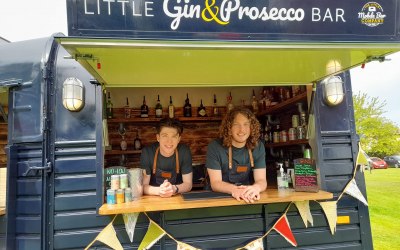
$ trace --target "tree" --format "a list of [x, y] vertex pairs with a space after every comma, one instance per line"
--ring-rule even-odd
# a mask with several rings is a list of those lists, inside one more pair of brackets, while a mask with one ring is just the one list
[[359, 92], [357, 95], [353, 95], [353, 99], [355, 118], [356, 130], [360, 137], [360, 141], [363, 148], [368, 155], [376, 156], [381, 158], [387, 155], [400, 154], [400, 128], [392, 121], [384, 117], [383, 114], [385, 113], [384, 108], [386, 105], [386, 101], [380, 102], [377, 97], [369, 97], [367, 94]]

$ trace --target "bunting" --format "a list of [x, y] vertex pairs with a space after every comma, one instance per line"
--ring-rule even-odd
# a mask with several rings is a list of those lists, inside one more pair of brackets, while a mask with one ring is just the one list
[[367, 206], [368, 206], [368, 204], [366, 200], [359, 189], [356, 183], [355, 179], [352, 179], [348, 184], [344, 190], [344, 192], [348, 194], [357, 199], [363, 203]]
[[125, 228], [130, 240], [130, 242], [134, 242], [133, 241], [134, 232], [137, 221], [139, 214], [140, 213], [130, 213], [128, 214], [123, 214], [123, 219], [125, 226]]
[[161, 228], [161, 227], [151, 220], [147, 231], [140, 245], [139, 246], [138, 250], [142, 250], [149, 249], [161, 238], [167, 233]]
[[259, 238], [251, 242], [242, 248], [239, 249], [254, 250], [264, 250], [263, 239], [264, 238]]
[[112, 224], [116, 216], [115, 216], [113, 220], [101, 231], [98, 235], [85, 249], [85, 250], [89, 249], [89, 248], [94, 242], [98, 240], [98, 241], [102, 242], [115, 250], [123, 250], [123, 248], [116, 235], [116, 232]]
[[331, 233], [333, 236], [336, 230], [337, 218], [337, 201], [327, 201], [325, 202], [321, 202], [319, 203], [323, 210], [327, 218], [329, 226], [330, 226]]
[[273, 227], [273, 229], [277, 231], [279, 233], [290, 243], [294, 246], [297, 247], [297, 243], [293, 235], [289, 224], [287, 218], [286, 213], [280, 217]]
[[296, 201], [294, 202], [299, 212], [304, 224], [307, 229], [308, 227], [308, 223], [306, 222], [310, 222], [311, 226], [313, 226], [313, 218], [311, 214], [309, 205], [309, 201]]
[[367, 159], [366, 154], [361, 147], [360, 143], [359, 145], [359, 149], [356, 161], [356, 166], [361, 165], [360, 170], [362, 172], [364, 172], [364, 167], [362, 166], [369, 166], [368, 160]]
[[177, 241], [177, 250], [200, 250], [198, 249], [193, 247], [183, 242]]

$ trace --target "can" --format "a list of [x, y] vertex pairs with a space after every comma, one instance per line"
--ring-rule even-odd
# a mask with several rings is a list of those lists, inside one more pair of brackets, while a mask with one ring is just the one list
[[111, 175], [111, 188], [112, 190], [116, 190], [120, 189], [120, 176], [118, 175]]
[[132, 189], [128, 187], [129, 188], [125, 188], [125, 202], [129, 202], [132, 201]]
[[292, 115], [292, 127], [296, 128], [297, 127], [299, 126], [299, 115]]
[[288, 138], [286, 130], [282, 130], [280, 133], [280, 136], [279, 141], [282, 142], [287, 142], [288, 139], [287, 136]]
[[296, 129], [294, 128], [290, 128], [288, 134], [289, 141], [291, 141], [296, 140], [297, 136], [296, 135]]
[[274, 133], [273, 131], [273, 143], [279, 143], [280, 132], [275, 131]]
[[107, 191], [107, 204], [115, 204], [116, 202], [115, 194], [116, 194], [115, 190], [109, 189]]
[[124, 190], [122, 189], [118, 189], [116, 192], [116, 204], [120, 204], [125, 202], [124, 194]]
[[121, 174], [120, 177], [120, 188], [123, 189], [127, 188], [128, 186], [128, 175], [126, 174]]
[[296, 131], [297, 139], [302, 140], [300, 139], [305, 139], [305, 132], [304, 127], [300, 126], [299, 125], [296, 129]]

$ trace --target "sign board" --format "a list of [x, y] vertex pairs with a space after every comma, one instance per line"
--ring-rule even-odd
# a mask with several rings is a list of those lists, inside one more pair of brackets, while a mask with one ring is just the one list
[[295, 187], [295, 191], [317, 192], [319, 191], [318, 178], [318, 173], [315, 162], [313, 159], [301, 158], [294, 160], [294, 165]]
[[224, 40], [247, 41], [285, 41], [289, 40], [306, 41], [336, 41], [340, 35], [340, 41], [392, 41], [399, 40], [398, 29], [398, 18], [399, 4], [394, 0], [376, 1], [354, 0], [338, 0], [334, 1], [314, 0], [199, 0], [161, 0], [157, 1], [149, 0], [100, 1], [96, 0], [67, 0], [68, 20], [68, 36], [105, 37], [110, 37], [152, 39]]
[[104, 183], [105, 191], [111, 187], [111, 176], [114, 175], [127, 174], [127, 171], [126, 167], [120, 166], [116, 166], [112, 167], [106, 168], [104, 170]]

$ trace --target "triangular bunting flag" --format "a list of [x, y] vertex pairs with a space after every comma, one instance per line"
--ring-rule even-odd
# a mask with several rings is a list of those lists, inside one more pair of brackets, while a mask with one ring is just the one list
[[89, 244], [84, 250], [89, 249], [90, 246], [97, 240], [102, 242], [108, 246], [116, 250], [123, 250], [123, 248], [116, 235], [115, 229], [114, 228], [112, 224], [114, 222], [111, 222], [101, 231], [92, 243]]
[[185, 243], [178, 241], [177, 242], [177, 250], [200, 250], [198, 249], [193, 247]]
[[131, 242], [133, 242], [133, 240], [134, 232], [137, 221], [139, 214], [140, 213], [131, 213], [127, 214], [122, 214], [124, 222], [126, 231], [128, 235]]
[[166, 234], [166, 232], [160, 227], [155, 223], [152, 221], [150, 221], [149, 227], [140, 245], [139, 246], [138, 250], [150, 249], [158, 240]]
[[352, 179], [346, 187], [344, 191], [346, 193], [352, 196], [357, 199], [363, 203], [367, 206], [368, 206], [368, 204], [366, 200], [359, 189], [356, 183], [355, 179]]
[[304, 223], [306, 228], [308, 227], [308, 225], [307, 221], [310, 222], [311, 226], [313, 226], [313, 218], [311, 214], [309, 205], [309, 201], [296, 201], [294, 202], [297, 208]]
[[274, 229], [279, 233], [290, 243], [294, 246], [297, 246], [297, 243], [293, 235], [291, 230], [287, 219], [286, 214], [283, 214], [278, 220], [273, 227], [273, 229]]
[[356, 166], [361, 165], [360, 167], [360, 171], [363, 172], [364, 170], [364, 166], [368, 166], [369, 163], [368, 162], [366, 154], [362, 149], [360, 143], [359, 145], [359, 149], [356, 162]]
[[253, 250], [264, 250], [263, 242], [263, 238], [258, 238], [260, 239], [257, 239], [251, 242], [244, 247], [240, 249]]
[[336, 230], [337, 218], [337, 201], [328, 201], [326, 202], [321, 202], [319, 203], [323, 210], [327, 218], [329, 226], [330, 226], [331, 233], [333, 236]]

